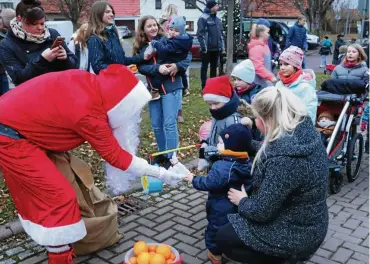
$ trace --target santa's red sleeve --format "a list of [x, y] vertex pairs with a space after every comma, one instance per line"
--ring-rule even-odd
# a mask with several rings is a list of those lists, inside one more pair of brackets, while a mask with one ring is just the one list
[[135, 157], [121, 147], [113, 134], [108, 122], [108, 117], [103, 114], [95, 115], [97, 114], [91, 114], [84, 117], [77, 123], [76, 130], [97, 152], [106, 162], [117, 168], [138, 176], [142, 176], [147, 164], [145, 160]]

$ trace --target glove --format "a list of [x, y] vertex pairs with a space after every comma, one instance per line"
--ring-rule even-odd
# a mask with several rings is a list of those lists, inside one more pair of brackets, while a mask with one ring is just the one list
[[206, 170], [209, 166], [209, 164], [207, 160], [205, 159], [200, 158], [198, 161], [198, 168], [197, 166], [198, 171]]
[[154, 54], [155, 56], [156, 51], [154, 47], [153, 47], [151, 43], [149, 43], [148, 47], [145, 49], [144, 54], [144, 58], [145, 60], [149, 60]]
[[161, 167], [159, 168], [160, 172], [160, 176], [157, 178], [159, 179], [164, 183], [171, 186], [174, 186], [179, 184], [179, 182], [183, 180], [183, 176], [180, 175], [171, 171], [169, 171]]
[[368, 126], [367, 122], [363, 121], [361, 123], [361, 131], [365, 131], [367, 128], [367, 124]]

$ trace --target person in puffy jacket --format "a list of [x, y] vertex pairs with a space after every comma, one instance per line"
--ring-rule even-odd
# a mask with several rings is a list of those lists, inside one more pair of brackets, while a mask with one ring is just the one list
[[363, 48], [358, 44], [349, 44], [346, 53], [343, 59], [341, 64], [336, 66], [331, 76], [332, 78], [341, 79], [348, 79], [365, 80], [369, 80], [368, 72], [369, 70], [366, 64], [367, 56]]
[[73, 53], [69, 50], [64, 41], [63, 44], [51, 49], [55, 39], [61, 35], [55, 29], [48, 29], [45, 23], [46, 19], [44, 10], [39, 0], [23, 0], [17, 5], [16, 12], [16, 16], [10, 23], [10, 28], [7, 35], [0, 43], [0, 61], [11, 78], [14, 84], [18, 85], [42, 74], [59, 71], [78, 68], [77, 59]]
[[289, 48], [283, 51], [279, 58], [280, 64], [280, 69], [279, 73], [280, 81], [276, 85], [276, 87], [288, 87], [294, 94], [300, 98], [306, 107], [308, 114], [312, 121], [314, 125], [316, 121], [316, 116], [318, 104], [318, 99], [316, 93], [316, 77], [314, 72], [310, 69], [304, 70], [302, 69], [302, 65], [304, 53], [300, 48], [294, 46], [290, 46]]
[[241, 124], [235, 124], [226, 128], [219, 134], [217, 148], [220, 155], [220, 160], [214, 163], [211, 169], [206, 177], [189, 175], [183, 178], [193, 184], [194, 188], [200, 191], [208, 191], [208, 198], [206, 206], [208, 225], [205, 232], [205, 243], [208, 250], [208, 257], [213, 264], [221, 264], [222, 251], [217, 246], [215, 242], [215, 237], [218, 230], [228, 223], [227, 215], [237, 213], [237, 207], [228, 200], [228, 192], [231, 187], [239, 190], [244, 189], [250, 194], [252, 182], [251, 170], [252, 162], [250, 156], [254, 149], [252, 145], [252, 137], [250, 129], [252, 122], [249, 118], [244, 117]]
[[102, 2], [96, 2], [92, 5], [86, 34], [87, 44], [89, 52], [88, 59], [91, 66], [95, 74], [99, 74], [100, 70], [107, 68], [111, 64], [120, 64], [128, 66], [132, 64], [139, 64], [144, 63], [144, 55], [139, 55], [132, 57], [126, 57], [122, 46], [119, 37], [116, 27], [114, 24], [115, 11], [110, 3], [104, 1]]
[[252, 170], [253, 182], [251, 195], [244, 191], [230, 189], [228, 195], [231, 202], [238, 206], [238, 213], [228, 216], [230, 224], [222, 227], [216, 234], [216, 244], [225, 255], [233, 260], [250, 264], [272, 264], [283, 263], [287, 260], [295, 259], [295, 264], [300, 258], [307, 259], [320, 247], [327, 234], [329, 219], [327, 204], [328, 159], [320, 137], [311, 121], [307, 116], [307, 111], [299, 99], [287, 88], [268, 87], [261, 91], [252, 102], [252, 107], [257, 116], [256, 124], [265, 137], [264, 141], [254, 159]]
[[197, 36], [200, 46], [200, 50], [202, 63], [201, 68], [201, 80], [202, 90], [205, 86], [207, 77], [208, 66], [210, 63], [210, 78], [216, 77], [217, 73], [217, 68], [220, 56], [220, 52], [225, 52], [225, 46], [223, 33], [223, 29], [221, 20], [217, 17], [217, 13], [219, 9], [218, 3], [214, 0], [208, 0], [206, 3], [206, 7], [203, 14], [199, 18], [197, 24]]
[[271, 53], [267, 41], [269, 37], [269, 28], [263, 25], [257, 25], [255, 30], [256, 38], [252, 38], [248, 45], [248, 50], [249, 58], [253, 63], [256, 72], [255, 83], [261, 85], [262, 87], [266, 87], [272, 85], [272, 82], [278, 81], [272, 72], [271, 63]]
[[[286, 43], [285, 48], [289, 48], [291, 46], [295, 46], [303, 50], [303, 51], [307, 50], [308, 46], [307, 39], [307, 30], [305, 27], [306, 22], [306, 18], [303, 16], [299, 16], [297, 22], [291, 27], [290, 27], [288, 35], [286, 39]], [[302, 68], [305, 69], [305, 57], [302, 64]]]

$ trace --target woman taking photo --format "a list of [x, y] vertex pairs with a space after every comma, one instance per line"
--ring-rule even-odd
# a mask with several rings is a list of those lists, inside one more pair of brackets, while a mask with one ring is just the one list
[[0, 61], [16, 86], [37, 76], [50, 72], [60, 71], [77, 68], [77, 61], [75, 56], [69, 50], [63, 40], [62, 44], [54, 48], [52, 46], [59, 34], [56, 30], [47, 28], [45, 24], [45, 14], [43, 9], [39, 0], [24, 0], [16, 6], [16, 17], [10, 23], [10, 28], [8, 33], [0, 45]]
[[326, 202], [329, 169], [324, 146], [310, 119], [306, 117], [307, 113], [304, 104], [287, 88], [268, 87], [261, 91], [252, 102], [252, 107], [256, 117], [256, 126], [264, 136], [264, 141], [255, 157], [252, 169], [254, 180], [251, 196], [247, 196], [246, 192], [233, 189], [229, 189], [229, 200], [238, 206], [238, 214], [229, 215], [230, 223], [217, 233], [217, 244], [225, 255], [236, 261], [248, 260], [248, 264], [279, 264], [286, 260], [299, 260], [309, 258], [319, 247], [326, 236], [328, 225], [328, 210]]
[[[151, 86], [151, 79], [162, 75], [161, 79], [165, 76], [169, 77], [164, 80], [160, 90], [161, 98], [150, 102], [149, 109], [151, 122], [158, 146], [158, 151], [163, 151], [177, 148], [179, 143], [178, 137], [177, 118], [178, 111], [182, 98], [182, 90], [183, 86], [180, 74], [178, 72], [184, 73], [190, 64], [191, 60], [191, 54], [185, 60], [178, 63], [166, 64], [162, 63], [163, 58], [159, 57], [153, 57], [147, 64], [143, 64], [138, 67], [139, 72], [147, 77], [148, 85]], [[155, 39], [159, 41], [166, 36], [156, 20], [153, 16], [145, 16], [140, 19], [134, 45], [134, 54], [138, 56], [144, 53], [149, 42]], [[169, 153], [168, 155], [157, 158], [157, 161], [163, 158], [163, 162], [166, 163], [173, 153]]]
[[132, 64], [139, 64], [144, 62], [144, 56], [140, 55], [132, 57], [126, 57], [118, 35], [117, 29], [114, 24], [115, 11], [110, 3], [106, 2], [95, 2], [92, 7], [89, 19], [86, 36], [89, 53], [89, 61], [95, 74], [99, 74], [100, 70], [105, 69], [111, 64], [120, 64], [128, 66]]

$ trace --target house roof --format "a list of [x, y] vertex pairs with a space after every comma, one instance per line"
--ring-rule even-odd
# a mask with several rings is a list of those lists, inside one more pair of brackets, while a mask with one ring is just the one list
[[[129, 16], [140, 16], [140, 0], [109, 0], [115, 10], [116, 16], [116, 17]], [[57, 5], [49, 3], [51, 2], [47, 0], [41, 0], [42, 5], [44, 8], [46, 13], [53, 14], [59, 14], [61, 13]]]
[[260, 1], [258, 5], [256, 5], [256, 10], [252, 12], [252, 16], [255, 17], [285, 17], [289, 18], [290, 17], [295, 18], [302, 14], [295, 8], [294, 7], [291, 0], [281, 0], [275, 3], [270, 1]]

